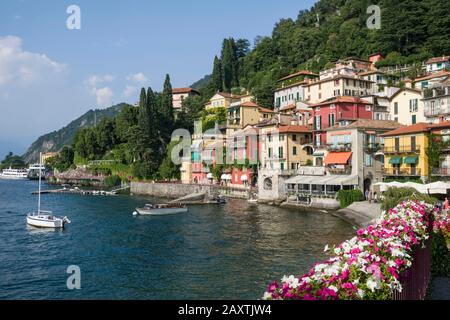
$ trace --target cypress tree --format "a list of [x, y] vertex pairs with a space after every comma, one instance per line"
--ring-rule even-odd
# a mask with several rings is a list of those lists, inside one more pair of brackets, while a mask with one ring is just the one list
[[236, 53], [237, 48], [233, 38], [228, 39], [224, 39], [222, 49], [222, 55], [221, 59], [222, 63], [223, 83], [223, 88], [225, 92], [230, 92], [233, 86], [238, 86], [237, 77], [238, 79], [237, 70], [238, 69], [237, 62], [238, 64]]
[[214, 89], [217, 93], [218, 90], [219, 92], [223, 91], [223, 80], [222, 67], [221, 60], [216, 56], [215, 55], [212, 77], [212, 81]]

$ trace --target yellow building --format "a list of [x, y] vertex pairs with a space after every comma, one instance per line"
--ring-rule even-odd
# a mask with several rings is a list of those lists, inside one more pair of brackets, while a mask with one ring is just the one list
[[44, 164], [48, 162], [47, 161], [51, 158], [55, 157], [59, 155], [59, 152], [46, 152], [48, 153], [43, 153], [42, 156], [42, 161]]
[[430, 124], [422, 123], [400, 128], [381, 135], [384, 140], [384, 166], [383, 175], [385, 179], [396, 178], [406, 179], [407, 178], [421, 178], [423, 181], [428, 175], [428, 159], [426, 153], [429, 143], [429, 137]]
[[240, 130], [249, 125], [255, 125], [264, 120], [270, 119], [274, 112], [272, 110], [264, 108], [255, 103], [256, 102], [249, 101], [245, 102], [232, 103], [228, 109], [227, 132], [229, 134], [235, 133], [233, 132]]
[[261, 150], [261, 165], [262, 169], [284, 171], [297, 170], [302, 166], [306, 166], [311, 163], [313, 158], [311, 145], [312, 141], [312, 134], [310, 129], [305, 126], [293, 125], [287, 125], [289, 126], [272, 127], [260, 129], [263, 136]]
[[206, 110], [218, 108], [224, 108], [228, 109], [232, 103], [239, 102], [241, 101], [241, 96], [237, 95], [234, 95], [230, 93], [218, 92], [206, 103], [205, 108]]

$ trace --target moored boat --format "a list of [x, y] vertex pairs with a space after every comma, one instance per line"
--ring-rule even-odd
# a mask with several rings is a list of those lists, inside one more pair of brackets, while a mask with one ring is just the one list
[[13, 169], [10, 167], [9, 169], [5, 169], [0, 172], [0, 179], [13, 180], [20, 180], [27, 179], [28, 177], [28, 171], [25, 169]]
[[184, 213], [188, 212], [188, 208], [185, 206], [178, 204], [156, 204], [154, 205], [150, 204], [146, 204], [144, 207], [140, 208], [136, 208], [136, 214], [143, 215], [168, 215], [175, 214]]

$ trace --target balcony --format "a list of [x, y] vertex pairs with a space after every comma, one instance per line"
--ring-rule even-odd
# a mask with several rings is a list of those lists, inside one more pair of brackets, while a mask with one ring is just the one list
[[386, 145], [383, 149], [383, 152], [386, 154], [391, 154], [410, 153], [420, 153], [420, 146], [400, 146], [386, 147]]
[[433, 168], [432, 172], [432, 176], [450, 176], [450, 168]]
[[350, 143], [342, 143], [338, 144], [327, 144], [326, 149], [330, 152], [348, 152], [352, 151], [352, 144]]
[[351, 175], [352, 173], [352, 166], [346, 166], [343, 168], [327, 168], [328, 173], [331, 175]]
[[384, 176], [391, 176], [408, 177], [421, 176], [421, 169], [419, 168], [399, 168], [401, 169], [395, 168], [390, 168], [388, 169], [384, 168], [382, 172]]
[[377, 152], [383, 148], [383, 146], [378, 143], [366, 143], [364, 146], [364, 151], [367, 153], [372, 153]]

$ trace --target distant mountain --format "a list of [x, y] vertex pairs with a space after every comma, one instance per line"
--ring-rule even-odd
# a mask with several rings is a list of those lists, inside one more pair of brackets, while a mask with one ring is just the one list
[[25, 162], [30, 163], [38, 160], [39, 156], [39, 152], [55, 152], [61, 150], [66, 145], [71, 145], [77, 131], [81, 128], [90, 127], [103, 118], [112, 118], [118, 114], [127, 103], [117, 104], [106, 109], [98, 110], [91, 110], [61, 129], [44, 135], [40, 137], [29, 147], [27, 151], [22, 157]]
[[205, 75], [204, 77], [191, 85], [190, 87], [196, 90], [198, 90], [208, 85], [211, 80], [212, 75]]

